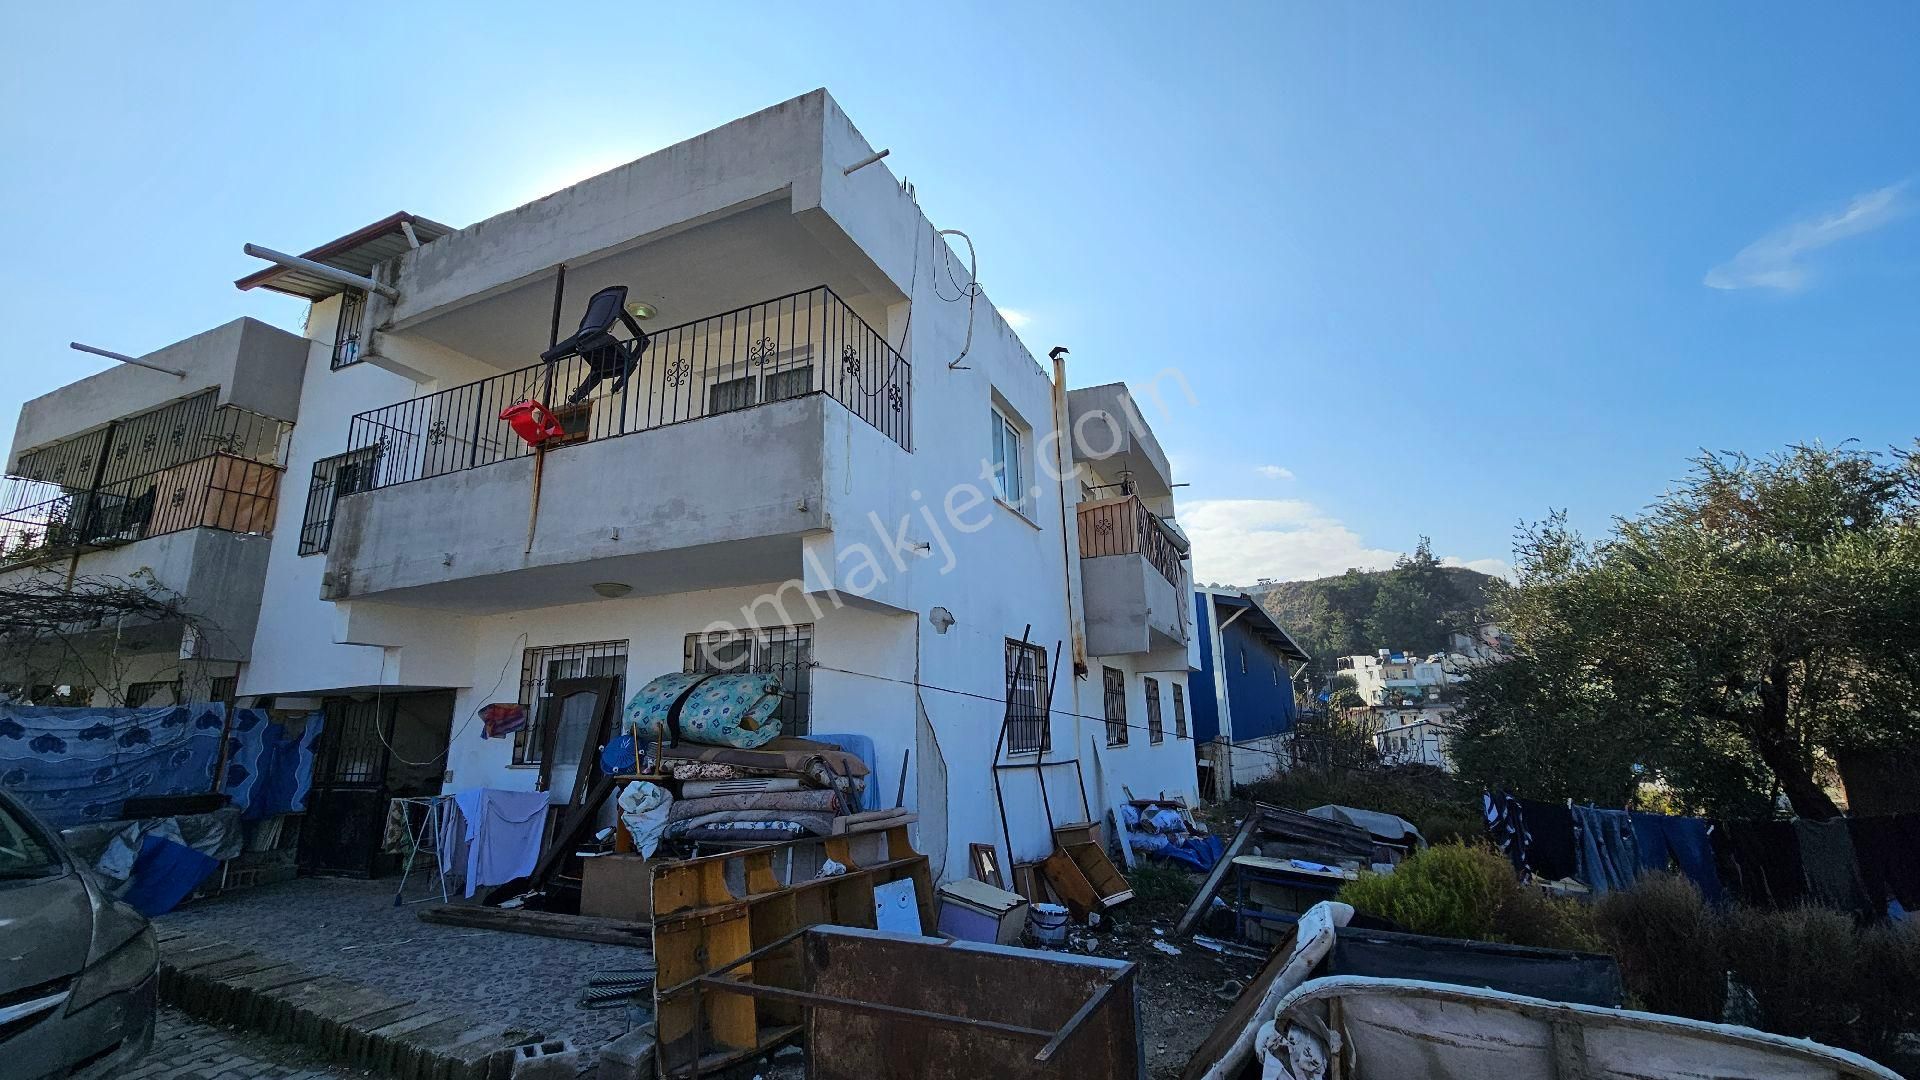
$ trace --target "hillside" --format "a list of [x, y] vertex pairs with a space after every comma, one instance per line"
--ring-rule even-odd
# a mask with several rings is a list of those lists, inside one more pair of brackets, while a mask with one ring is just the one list
[[1390, 648], [1425, 653], [1442, 649], [1450, 632], [1482, 622], [1495, 578], [1472, 570], [1438, 565], [1424, 547], [1392, 570], [1348, 573], [1320, 579], [1269, 583], [1245, 588], [1314, 658], [1316, 668], [1334, 657]]

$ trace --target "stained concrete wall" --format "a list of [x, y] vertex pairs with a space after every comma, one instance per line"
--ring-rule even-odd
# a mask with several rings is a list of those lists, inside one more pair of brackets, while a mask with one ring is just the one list
[[1097, 655], [1133, 654], [1173, 648], [1181, 651], [1181, 666], [1184, 666], [1187, 637], [1182, 600], [1186, 592], [1168, 582], [1143, 554], [1124, 554], [1081, 559], [1088, 651]]
[[122, 363], [23, 404], [8, 461], [11, 470], [23, 452], [103, 426], [108, 422], [215, 387], [220, 389], [220, 401], [284, 420], [296, 419], [308, 344], [304, 339], [250, 318], [242, 318], [138, 357], [158, 365], [187, 372], [185, 379]]
[[[825, 527], [824, 410], [841, 408], [823, 395], [811, 395], [687, 423], [558, 449], [545, 455], [536, 531], [530, 551], [525, 544], [535, 459], [526, 457], [351, 495], [338, 505], [321, 596], [332, 601], [376, 596], [410, 589], [421, 604], [484, 610], [505, 604], [497, 576], [522, 571], [787, 536]], [[595, 581], [619, 581], [645, 593], [682, 591], [689, 566], [668, 564], [656, 580], [634, 580], [638, 565]], [[769, 567], [744, 561], [731, 584], [766, 578]], [[791, 561], [781, 576], [799, 576], [798, 542]], [[714, 551], [706, 563], [728, 560], [728, 552]]]
[[1143, 495], [1156, 498], [1170, 496], [1173, 482], [1169, 461], [1146, 419], [1143, 411], [1123, 382], [1075, 389], [1068, 394], [1075, 459], [1095, 464], [1101, 472], [1116, 480], [1124, 469]]

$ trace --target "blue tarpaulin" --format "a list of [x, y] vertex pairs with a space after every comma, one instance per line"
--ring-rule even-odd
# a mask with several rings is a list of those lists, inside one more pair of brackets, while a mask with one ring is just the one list
[[[215, 771], [221, 763], [222, 732], [228, 728], [227, 706], [216, 702], [149, 708], [88, 708], [0, 706], [0, 783], [54, 828], [118, 818], [128, 798], [215, 792]], [[263, 710], [234, 709], [224, 765], [217, 790], [228, 794], [234, 806], [249, 807], [260, 772], [267, 716]]]

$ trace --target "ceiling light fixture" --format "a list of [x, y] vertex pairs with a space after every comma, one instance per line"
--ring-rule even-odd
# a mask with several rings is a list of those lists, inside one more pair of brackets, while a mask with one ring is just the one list
[[626, 583], [614, 582], [601, 582], [590, 586], [596, 594], [606, 598], [620, 598], [632, 593], [632, 586]]
[[641, 300], [633, 300], [625, 305], [626, 311], [637, 319], [649, 319], [657, 316], [657, 309], [651, 304]]

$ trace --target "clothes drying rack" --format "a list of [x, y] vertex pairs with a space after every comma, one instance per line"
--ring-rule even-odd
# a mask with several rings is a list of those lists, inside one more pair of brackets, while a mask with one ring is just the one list
[[[390, 804], [402, 807], [406, 815], [408, 836], [403, 872], [394, 897], [394, 907], [436, 900], [433, 885], [438, 885], [437, 902], [448, 903], [451, 896], [443, 853], [449, 853], [458, 839], [447, 834], [458, 814], [453, 794], [394, 798]], [[427, 893], [413, 899], [406, 899], [407, 885], [414, 877], [422, 856], [429, 860], [431, 869], [420, 868], [420, 873], [426, 875]]]

